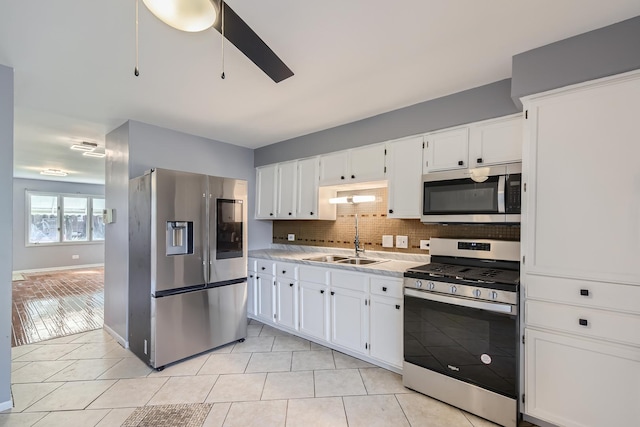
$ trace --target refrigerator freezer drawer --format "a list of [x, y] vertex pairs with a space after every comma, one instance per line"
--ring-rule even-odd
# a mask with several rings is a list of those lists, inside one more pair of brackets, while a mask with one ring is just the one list
[[150, 365], [156, 369], [168, 364], [246, 337], [247, 329], [246, 307], [247, 303], [247, 282], [164, 297], [151, 299], [151, 344]]

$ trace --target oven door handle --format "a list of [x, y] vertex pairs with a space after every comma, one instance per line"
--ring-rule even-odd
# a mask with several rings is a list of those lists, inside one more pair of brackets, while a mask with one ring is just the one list
[[427, 300], [478, 309], [499, 313], [510, 314], [515, 315], [516, 306], [508, 304], [495, 303], [473, 300], [437, 294], [405, 288], [405, 296], [413, 297]]

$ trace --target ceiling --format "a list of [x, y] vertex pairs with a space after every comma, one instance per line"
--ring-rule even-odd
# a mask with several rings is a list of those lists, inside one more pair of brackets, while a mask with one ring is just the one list
[[162, 24], [140, 2], [139, 33], [139, 77], [135, 77], [135, 0], [86, 1], [82, 0], [28, 1], [0, 0], [0, 63], [15, 69], [15, 177], [40, 178], [39, 169], [50, 168], [69, 170], [68, 181], [104, 183], [104, 159], [87, 159], [67, 148], [77, 141], [94, 141], [104, 148], [104, 135], [128, 119], [140, 121], [241, 146], [255, 148], [318, 131], [506, 78], [511, 75], [511, 57], [521, 52], [639, 15], [639, 0], [539, 0], [532, 2], [505, 0], [386, 0], [329, 0], [324, 2], [292, 0], [230, 0], [226, 1], [296, 74], [277, 85], [229, 43], [225, 48], [225, 79], [221, 80], [221, 35], [212, 29], [199, 33], [184, 33]]

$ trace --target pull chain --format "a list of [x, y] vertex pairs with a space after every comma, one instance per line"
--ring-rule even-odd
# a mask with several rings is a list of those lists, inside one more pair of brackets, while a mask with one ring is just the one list
[[139, 38], [138, 34], [139, 24], [138, 20], [139, 14], [139, 0], [136, 0], [136, 12], [135, 17], [136, 15], [135, 24], [135, 57], [136, 55], [135, 64], [134, 75], [139, 77], [139, 54], [138, 50], [139, 44]]
[[221, 22], [221, 32], [222, 36], [221, 41], [221, 46], [222, 62], [221, 64], [222, 68], [221, 79], [225, 79], [224, 64], [224, 34], [225, 30], [224, 9], [224, 0], [220, 0]]

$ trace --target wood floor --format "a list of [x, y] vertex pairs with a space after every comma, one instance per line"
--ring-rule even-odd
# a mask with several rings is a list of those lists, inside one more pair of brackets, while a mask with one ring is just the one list
[[23, 273], [24, 280], [12, 281], [12, 347], [28, 344], [96, 329], [103, 327], [104, 309], [104, 268], [96, 268], [34, 273]]

